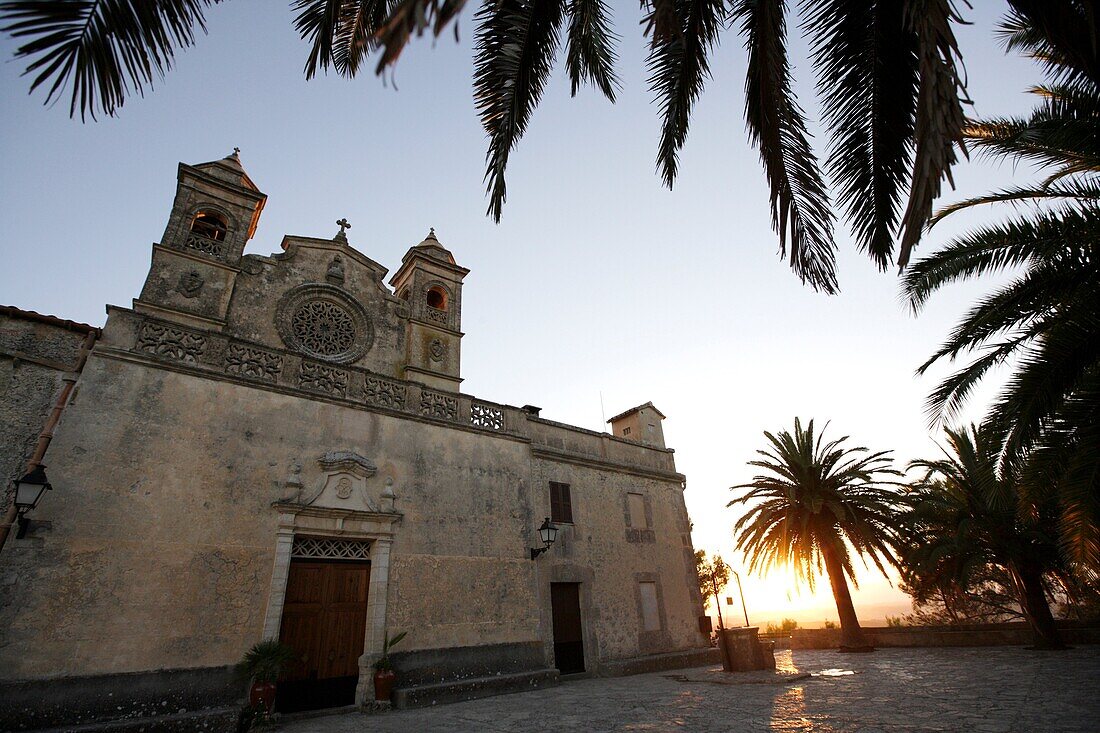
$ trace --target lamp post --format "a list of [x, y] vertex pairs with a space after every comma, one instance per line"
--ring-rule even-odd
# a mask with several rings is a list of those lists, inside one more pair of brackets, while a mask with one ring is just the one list
[[29, 521], [25, 516], [28, 511], [36, 508], [44, 493], [52, 488], [46, 476], [43, 465], [37, 464], [35, 468], [16, 481], [16, 489], [14, 502], [18, 515], [18, 527], [16, 538], [21, 540], [25, 535]]
[[739, 575], [737, 571], [730, 569], [736, 579], [742, 604], [746, 627], [750, 626], [750, 625], [747, 613], [747, 609], [744, 598]]
[[543, 547], [539, 548], [530, 548], [531, 558], [532, 560], [536, 559], [539, 555], [547, 551], [556, 540], [558, 532], [558, 528], [550, 523], [550, 519], [548, 516], [538, 530], [540, 538], [543, 543]]

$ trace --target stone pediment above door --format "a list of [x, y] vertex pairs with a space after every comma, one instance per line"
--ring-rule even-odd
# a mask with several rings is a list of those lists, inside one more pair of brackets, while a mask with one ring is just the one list
[[303, 506], [337, 509], [354, 512], [383, 513], [396, 513], [395, 505], [396, 497], [393, 487], [393, 479], [389, 477], [378, 477], [376, 464], [370, 459], [352, 451], [330, 451], [319, 457], [316, 462], [320, 476], [305, 484], [294, 475], [287, 481], [288, 493], [297, 496], [287, 496], [284, 501], [290, 500]]

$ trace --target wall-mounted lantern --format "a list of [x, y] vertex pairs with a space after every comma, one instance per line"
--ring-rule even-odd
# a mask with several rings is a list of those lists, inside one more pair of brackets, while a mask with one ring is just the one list
[[40, 464], [16, 481], [16, 489], [14, 502], [18, 515], [18, 527], [16, 538], [21, 540], [25, 535], [29, 521], [25, 516], [27, 512], [37, 507], [39, 502], [46, 491], [52, 489], [44, 471], [44, 467]]
[[548, 516], [538, 530], [539, 534], [544, 546], [540, 548], [530, 548], [532, 561], [539, 555], [547, 551], [556, 540], [558, 532], [558, 528], [550, 523]]

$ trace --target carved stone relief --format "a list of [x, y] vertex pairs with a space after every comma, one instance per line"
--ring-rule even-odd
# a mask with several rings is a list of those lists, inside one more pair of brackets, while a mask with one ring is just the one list
[[486, 404], [474, 402], [471, 408], [471, 424], [475, 426], [497, 431], [503, 430], [504, 426], [504, 414], [501, 408]]
[[423, 390], [421, 395], [420, 412], [423, 415], [442, 419], [457, 420], [457, 399], [446, 395], [427, 390]]
[[348, 451], [332, 451], [321, 456], [317, 462], [323, 474], [309, 496], [302, 495], [301, 504], [371, 512], [394, 512], [393, 478], [387, 478], [384, 488], [373, 482], [373, 486], [368, 484], [368, 480], [376, 475], [377, 469], [372, 461], [356, 453]]
[[180, 275], [178, 286], [178, 290], [183, 297], [188, 298], [193, 298], [199, 295], [204, 285], [204, 279], [200, 273], [196, 270], [191, 270]]
[[136, 346], [140, 351], [183, 362], [196, 363], [205, 350], [207, 341], [204, 336], [192, 332], [147, 321], [142, 326], [138, 336]]
[[277, 382], [282, 366], [282, 357], [276, 354], [238, 344], [230, 343], [225, 354], [225, 369], [227, 373], [273, 383]]
[[392, 409], [403, 410], [405, 405], [407, 390], [406, 386], [392, 381], [370, 376], [366, 376], [362, 395], [367, 403]]
[[300, 502], [302, 497], [303, 484], [301, 478], [302, 465], [296, 460], [292, 460], [289, 465], [287, 477], [283, 483], [282, 501]]
[[448, 322], [447, 310], [445, 310], [425, 305], [424, 307], [428, 320], [446, 326]]
[[346, 397], [349, 377], [348, 373], [343, 370], [310, 362], [303, 361], [299, 371], [298, 387], [306, 390], [339, 397]]
[[184, 246], [210, 256], [220, 259], [224, 259], [227, 254], [227, 245], [225, 241], [221, 240], [215, 240], [193, 232], [189, 232], [184, 239]]
[[352, 483], [351, 479], [345, 476], [340, 478], [337, 482], [336, 487], [336, 494], [341, 499], [346, 499], [350, 497], [352, 493]]
[[339, 255], [335, 255], [330, 263], [326, 272], [326, 280], [331, 283], [338, 285], [342, 285], [345, 280], [345, 271], [342, 259]]
[[437, 362], [442, 362], [446, 354], [447, 345], [441, 338], [435, 338], [430, 342], [429, 349], [429, 356], [432, 361]]

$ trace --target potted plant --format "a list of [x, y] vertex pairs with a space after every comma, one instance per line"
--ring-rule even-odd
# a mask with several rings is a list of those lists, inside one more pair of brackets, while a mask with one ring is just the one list
[[249, 693], [249, 706], [254, 709], [261, 707], [266, 714], [270, 714], [274, 704], [276, 688], [276, 681], [288, 665], [296, 660], [296, 654], [292, 648], [275, 640], [264, 640], [252, 646], [235, 668], [240, 677], [251, 682]]
[[404, 639], [408, 632], [401, 632], [390, 639], [387, 631], [384, 640], [381, 657], [373, 664], [375, 670], [374, 677], [375, 697], [376, 701], [389, 701], [391, 697], [396, 675], [393, 670], [389, 654], [390, 649]]

